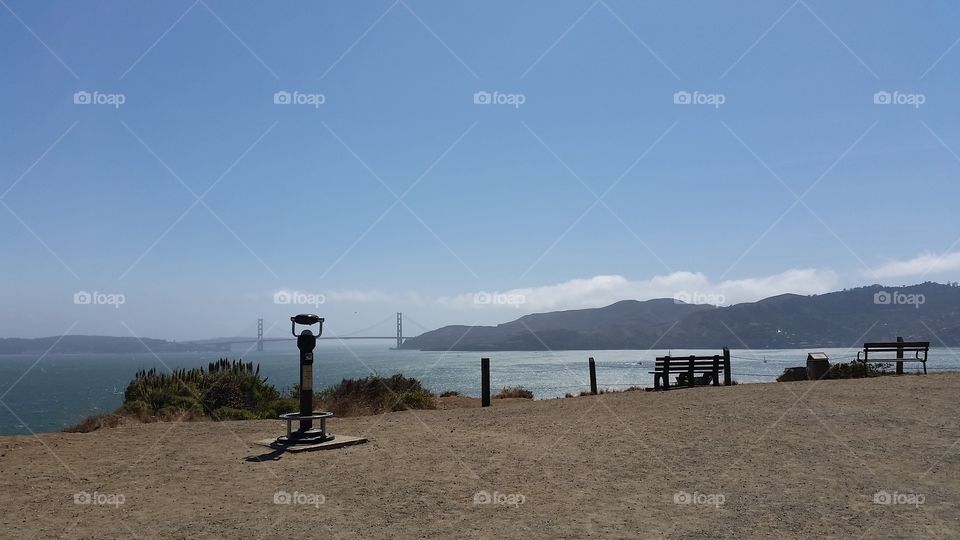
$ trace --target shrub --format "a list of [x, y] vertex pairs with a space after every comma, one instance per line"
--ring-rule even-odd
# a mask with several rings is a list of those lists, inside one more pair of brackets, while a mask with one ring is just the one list
[[515, 387], [505, 387], [497, 394], [492, 397], [498, 399], [514, 398], [533, 399], [533, 392], [521, 386]]
[[64, 428], [63, 432], [74, 433], [89, 433], [105, 427], [116, 427], [122, 423], [123, 417], [117, 414], [110, 414], [98, 415], [89, 417], [85, 419], [77, 424]]
[[132, 401], [123, 404], [117, 411], [118, 414], [135, 418], [142, 422], [148, 422], [153, 416], [153, 410], [148, 403], [141, 401]]
[[251, 420], [256, 419], [259, 417], [252, 412], [247, 410], [239, 409], [228, 407], [220, 407], [211, 413], [211, 417], [216, 420]]
[[831, 365], [824, 379], [843, 379], [873, 377], [894, 374], [890, 371], [891, 365], [882, 363], [878, 364], [874, 364], [861, 362], [851, 362]]
[[[872, 377], [894, 374], [890, 370], [893, 365], [884, 363], [874, 364], [859, 362], [851, 362], [847, 363], [842, 363], [832, 364], [823, 379], [846, 379]], [[787, 382], [807, 380], [806, 368], [802, 367], [794, 367], [792, 368], [786, 368], [783, 373], [777, 379], [778, 382]]]
[[[598, 389], [598, 394], [609, 394], [639, 391], [645, 390], [641, 387], [637, 386], [632, 386], [627, 388], [617, 389], [605, 388]], [[579, 394], [580, 397], [592, 395], [590, 391], [581, 391]], [[568, 397], [573, 397], [573, 396], [568, 394]]]
[[[280, 414], [299, 411], [299, 386], [295, 385], [284, 395], [259, 375], [259, 365], [221, 359], [208, 365], [207, 369], [197, 368], [160, 374], [155, 369], [138, 371], [125, 390], [123, 405], [111, 414], [91, 417], [64, 431], [85, 432], [117, 425], [126, 417], [145, 423], [160, 420], [188, 421], [212, 419], [221, 420], [276, 419]], [[436, 397], [423, 387], [419, 380], [398, 374], [390, 377], [372, 376], [359, 379], [344, 379], [338, 385], [314, 394], [314, 409], [327, 409], [339, 416], [359, 415], [411, 409], [433, 409], [437, 407]]]
[[460, 394], [459, 392], [451, 390], [447, 390], [440, 393], [438, 396], [442, 398], [446, 397], [450, 397], [459, 396]]
[[355, 379], [344, 379], [333, 387], [322, 391], [316, 395], [326, 409], [338, 416], [352, 416], [366, 414], [376, 414], [393, 411], [412, 409], [435, 409], [437, 405], [435, 396], [423, 387], [418, 379], [404, 377], [401, 373], [388, 377], [376, 375]]
[[808, 380], [807, 370], [806, 367], [787, 367], [784, 371], [776, 380], [778, 382], [792, 382]]
[[195, 421], [204, 420], [208, 418], [206, 415], [197, 413], [192, 410], [186, 410], [171, 406], [167, 406], [160, 409], [154, 418], [160, 421]]
[[[221, 359], [208, 364], [207, 370], [200, 368], [175, 371], [171, 373], [158, 373], [155, 369], [138, 371], [124, 393], [126, 403], [143, 403], [155, 414], [162, 412], [168, 416], [180, 412], [195, 415], [208, 415], [223, 407], [251, 411], [264, 410], [273, 402], [280, 399], [280, 392], [259, 375], [259, 365]], [[143, 405], [138, 405], [138, 409], [142, 414]]]
[[274, 401], [262, 409], [257, 411], [258, 418], [275, 419], [277, 418], [282, 414], [294, 412], [299, 412], [299, 399], [295, 398], [283, 398]]

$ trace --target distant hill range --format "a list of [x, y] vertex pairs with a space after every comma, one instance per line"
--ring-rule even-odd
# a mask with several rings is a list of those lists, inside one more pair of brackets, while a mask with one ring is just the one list
[[46, 352], [53, 354], [114, 354], [192, 352], [222, 351], [225, 347], [217, 345], [198, 343], [180, 343], [157, 339], [126, 337], [71, 335], [72, 336], [33, 338], [0, 338], [0, 354], [42, 354]]
[[496, 326], [448, 326], [405, 340], [403, 349], [476, 351], [525, 350], [566, 350], [714, 348], [722, 347], [762, 349], [861, 346], [863, 342], [893, 340], [898, 336], [931, 342], [932, 346], [960, 346], [960, 285], [927, 282], [919, 285], [892, 287], [876, 285], [811, 296], [785, 294], [754, 302], [723, 307], [687, 304], [670, 299], [657, 299], [645, 301], [624, 300], [605, 307], [533, 314]]

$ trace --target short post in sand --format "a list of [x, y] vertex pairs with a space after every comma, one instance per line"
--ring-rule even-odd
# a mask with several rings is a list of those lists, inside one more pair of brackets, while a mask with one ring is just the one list
[[481, 358], [481, 407], [490, 407], [490, 358]]
[[596, 377], [596, 370], [595, 361], [593, 357], [589, 357], [588, 363], [589, 367], [589, 371], [591, 391], [591, 395], [597, 395], [598, 393]]
[[[897, 344], [896, 359], [904, 359], [904, 345], [903, 347], [904, 339], [902, 336], [897, 336]], [[903, 361], [899, 361], [895, 363], [896, 369], [896, 374], [901, 375], [903, 374]]]
[[[285, 445], [308, 444], [315, 444], [333, 440], [335, 437], [325, 431], [325, 419], [334, 415], [330, 412], [318, 411], [313, 411], [313, 376], [314, 350], [317, 339], [322, 333], [324, 318], [309, 314], [299, 314], [291, 318], [291, 332], [297, 339], [297, 345], [300, 352], [300, 412], [281, 414], [280, 418], [287, 421], [287, 435], [278, 438], [276, 442]], [[297, 324], [308, 326], [318, 325], [318, 331], [316, 335], [308, 328], [297, 334], [296, 329]], [[299, 429], [291, 432], [291, 423], [295, 420], [299, 420]], [[320, 420], [320, 429], [314, 429], [312, 422], [316, 419]]]

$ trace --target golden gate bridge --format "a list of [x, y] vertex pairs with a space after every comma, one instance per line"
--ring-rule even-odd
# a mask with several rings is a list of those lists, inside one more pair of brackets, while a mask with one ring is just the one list
[[[361, 329], [342, 336], [335, 335], [329, 336], [321, 336], [317, 339], [326, 340], [395, 340], [397, 350], [401, 347], [404, 340], [411, 336], [403, 336], [403, 313], [398, 311], [395, 315], [396, 319], [396, 334], [389, 336], [360, 336], [356, 335], [376, 328], [393, 319], [394, 315], [366, 328]], [[256, 351], [263, 351], [265, 342], [295, 341], [294, 337], [288, 337], [276, 338], [264, 337], [263, 319], [259, 318], [257, 322], [257, 336], [253, 338], [227, 338], [204, 341], [205, 344], [224, 345], [256, 343]]]

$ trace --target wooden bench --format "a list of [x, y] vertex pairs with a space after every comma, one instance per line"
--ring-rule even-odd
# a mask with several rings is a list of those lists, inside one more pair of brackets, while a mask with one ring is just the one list
[[[903, 374], [903, 362], [920, 362], [923, 366], [924, 374], [927, 373], [926, 363], [929, 350], [929, 341], [904, 341], [902, 337], [898, 337], [896, 342], [870, 342], [864, 343], [863, 350], [858, 352], [857, 360], [863, 363], [866, 368], [866, 363], [896, 363], [896, 374]], [[912, 357], [904, 357], [905, 353], [913, 353]], [[890, 357], [888, 353], [895, 353], [895, 357]], [[870, 356], [873, 354], [879, 354], [879, 356]]]
[[678, 374], [677, 382], [688, 387], [693, 387], [698, 383], [705, 385], [712, 381], [713, 386], [719, 386], [720, 372], [723, 371], [724, 385], [731, 385], [730, 350], [725, 346], [721, 355], [703, 356], [692, 355], [683, 357], [664, 356], [656, 358], [654, 371], [648, 373], [654, 374], [654, 390], [662, 389], [666, 390], [670, 389], [669, 378], [671, 373]]

